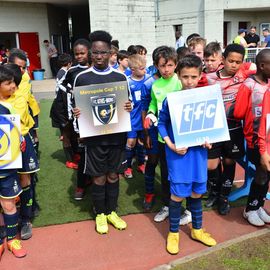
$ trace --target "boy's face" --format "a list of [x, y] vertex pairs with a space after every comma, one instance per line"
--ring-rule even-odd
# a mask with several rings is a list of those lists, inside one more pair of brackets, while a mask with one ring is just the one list
[[221, 63], [222, 61], [222, 55], [218, 54], [219, 53], [214, 53], [214, 54], [208, 57], [204, 57], [204, 61], [207, 72], [208, 73], [215, 72]]
[[88, 62], [88, 48], [85, 46], [81, 44], [78, 44], [74, 49], [74, 55], [75, 59], [78, 63], [82, 65], [86, 65]]
[[16, 89], [16, 85], [13, 80], [9, 81], [5, 81], [0, 84], [0, 96], [2, 99], [6, 99], [10, 97], [15, 91]]
[[182, 86], [184, 90], [188, 89], [192, 89], [197, 87], [198, 83], [201, 78], [201, 73], [198, 68], [193, 67], [189, 68], [190, 67], [185, 67], [178, 73], [178, 77], [181, 82]]
[[21, 72], [23, 75], [26, 69], [26, 61], [23, 60], [17, 57], [15, 57], [14, 60], [14, 64], [18, 65], [20, 67], [21, 71]]
[[239, 53], [235, 52], [230, 52], [226, 58], [223, 57], [223, 61], [224, 67], [225, 75], [230, 76], [234, 76], [241, 66], [241, 65], [243, 62], [243, 55]]
[[141, 65], [141, 66], [134, 68], [131, 69], [132, 72], [132, 76], [136, 78], [143, 78], [146, 72], [146, 67], [145, 65]]
[[117, 60], [117, 55], [118, 54], [114, 53], [112, 55], [111, 53], [110, 60], [110, 64], [112, 65], [116, 64]]
[[162, 57], [161, 57], [158, 62], [158, 66], [157, 67], [161, 75], [164, 79], [168, 79], [172, 77], [173, 77], [176, 66], [176, 63], [172, 60], [168, 60], [166, 64], [166, 60]]
[[190, 48], [191, 53], [197, 56], [202, 60], [203, 60], [204, 52], [204, 46], [202, 44], [198, 44], [196, 45], [192, 48]]
[[127, 67], [128, 69], [128, 58], [125, 58], [121, 60], [119, 58], [119, 63], [122, 67], [126, 69]]
[[100, 41], [96, 41], [92, 43], [91, 50], [91, 59], [94, 66], [95, 67], [98, 69], [103, 70], [107, 68], [109, 63], [110, 55], [110, 47], [106, 42]]

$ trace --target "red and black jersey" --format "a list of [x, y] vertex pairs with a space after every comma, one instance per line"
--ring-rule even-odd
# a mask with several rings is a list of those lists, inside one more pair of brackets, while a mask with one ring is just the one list
[[216, 73], [212, 73], [206, 74], [209, 85], [218, 84], [220, 85], [222, 91], [222, 95], [224, 103], [227, 120], [229, 129], [233, 129], [241, 126], [241, 124], [240, 120], [234, 118], [234, 109], [235, 101], [240, 85], [245, 81], [247, 77], [255, 73], [257, 71], [253, 70], [250, 70], [251, 63], [243, 63], [240, 68], [237, 72], [233, 77], [226, 77], [224, 78], [220, 76], [222, 69], [218, 70]]
[[239, 88], [239, 90], [236, 99], [234, 111], [234, 117], [237, 119], [244, 119], [244, 134], [249, 148], [257, 148], [258, 144], [258, 132], [262, 110], [262, 103], [264, 94], [267, 90], [269, 88], [269, 84], [261, 84], [255, 80], [254, 75], [245, 80]]
[[[270, 133], [269, 126], [267, 130], [267, 126], [266, 124], [267, 114], [270, 114], [270, 89], [269, 89], [265, 92], [262, 104], [262, 114], [259, 128], [258, 137], [258, 142], [259, 150], [261, 155], [265, 153], [267, 150], [268, 148], [268, 152], [270, 149]], [[270, 155], [270, 152], [267, 153], [269, 153]]]

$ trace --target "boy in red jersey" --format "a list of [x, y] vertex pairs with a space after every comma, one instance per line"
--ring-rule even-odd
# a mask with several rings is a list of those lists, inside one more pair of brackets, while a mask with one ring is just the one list
[[243, 214], [244, 218], [248, 220], [249, 223], [255, 226], [262, 226], [266, 223], [270, 223], [270, 217], [263, 208], [264, 203], [264, 199], [268, 190], [268, 182], [267, 173], [260, 163], [260, 155], [258, 147], [258, 130], [262, 112], [262, 103], [264, 94], [269, 87], [268, 79], [270, 78], [270, 50], [263, 50], [257, 55], [256, 60], [257, 70], [256, 74], [251, 76], [240, 86], [236, 100], [234, 114], [235, 118], [240, 119], [244, 119], [244, 133], [247, 144], [247, 154], [248, 160], [252, 162], [255, 165], [256, 169], [255, 177], [251, 185], [246, 208]]
[[[244, 139], [241, 121], [233, 116], [236, 95], [240, 86], [249, 75], [255, 73], [254, 64], [248, 63], [243, 63], [245, 52], [244, 48], [240, 45], [236, 44], [229, 44], [224, 51], [223, 60], [224, 67], [216, 72], [207, 74], [207, 77], [209, 85], [220, 84], [221, 88], [231, 140], [229, 141], [213, 144], [213, 148], [208, 153], [208, 169], [211, 174], [212, 182], [213, 182], [212, 191], [209, 196], [208, 200], [211, 200], [210, 196], [213, 196], [213, 200], [218, 201], [218, 210], [219, 214], [224, 215], [229, 214], [230, 208], [228, 201], [228, 195], [230, 194], [235, 173], [235, 160], [244, 156]], [[221, 161], [222, 156], [223, 173], [220, 175], [218, 167]]]

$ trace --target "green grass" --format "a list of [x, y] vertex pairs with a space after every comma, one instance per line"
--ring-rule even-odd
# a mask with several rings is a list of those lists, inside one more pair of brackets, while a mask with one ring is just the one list
[[270, 269], [270, 259], [269, 255], [270, 249], [270, 232], [268, 234], [258, 237], [246, 240], [240, 243], [235, 244], [227, 248], [212, 253], [212, 254], [201, 257], [175, 267], [171, 270], [203, 270], [207, 269], [216, 270], [266, 270]]
[[[73, 200], [73, 196], [76, 180], [76, 171], [66, 168], [64, 154], [62, 148], [62, 142], [59, 141], [59, 131], [51, 127], [51, 121], [49, 117], [49, 113], [52, 101], [50, 100], [41, 100], [41, 108], [39, 136], [40, 140], [40, 166], [41, 170], [38, 174], [39, 181], [37, 185], [37, 196], [41, 209], [40, 215], [33, 222], [34, 226], [44, 226], [54, 224], [59, 224], [90, 219], [93, 219], [92, 207], [89, 187], [83, 200], [79, 202]], [[123, 179], [120, 182], [120, 194], [118, 204], [119, 206], [118, 211], [120, 215], [125, 215], [133, 213], [139, 213], [143, 211], [142, 206], [142, 202], [144, 194], [144, 179], [142, 175], [135, 172], [135, 178], [127, 180]], [[157, 179], [155, 186], [157, 200], [153, 211], [157, 211], [161, 207], [160, 196], [160, 176], [158, 174]], [[244, 198], [232, 204], [234, 206], [243, 205]]]

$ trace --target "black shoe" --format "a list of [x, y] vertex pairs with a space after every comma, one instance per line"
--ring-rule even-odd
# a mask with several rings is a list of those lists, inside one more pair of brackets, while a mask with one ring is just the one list
[[228, 200], [228, 198], [221, 197], [220, 199], [219, 197], [218, 206], [218, 211], [220, 215], [227, 215], [230, 211], [230, 206]]
[[212, 207], [217, 204], [218, 200], [218, 195], [214, 193], [209, 193], [209, 195], [205, 203], [205, 207], [209, 208]]
[[23, 240], [27, 240], [32, 237], [32, 224], [30, 222], [26, 222], [28, 223], [22, 224], [21, 231], [21, 239]]

